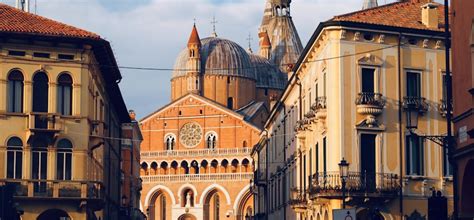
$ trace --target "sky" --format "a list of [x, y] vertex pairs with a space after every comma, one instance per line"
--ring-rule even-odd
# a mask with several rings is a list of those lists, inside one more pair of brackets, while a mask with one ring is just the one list
[[[173, 68], [174, 62], [179, 52], [185, 48], [195, 18], [196, 24], [201, 38], [210, 36], [212, 29], [211, 21], [214, 15], [217, 21], [216, 30], [219, 37], [225, 38], [236, 42], [244, 48], [248, 47], [248, 34], [253, 38], [251, 44], [254, 51], [258, 51], [258, 28], [260, 24], [266, 0], [35, 0], [31, 0], [31, 11], [43, 16], [99, 34], [103, 38], [111, 42], [119, 66], [147, 67], [160, 68]], [[127, 107], [134, 110], [140, 119], [170, 102], [170, 71], [147, 71], [120, 69], [123, 77], [120, 86]], [[361, 9], [364, 0], [293, 0], [291, 4], [292, 17], [304, 47], [319, 23], [329, 19], [333, 16]], [[379, 6], [396, 0], [378, 0]], [[0, 0], [0, 2], [14, 5], [15, 0]]]

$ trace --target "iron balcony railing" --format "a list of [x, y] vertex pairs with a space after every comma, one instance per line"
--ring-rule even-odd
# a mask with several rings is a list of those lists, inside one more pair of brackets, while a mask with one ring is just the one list
[[425, 112], [428, 110], [429, 106], [429, 105], [425, 98], [416, 96], [406, 96], [408, 97], [404, 97], [403, 104], [403, 106], [405, 110], [417, 110], [420, 112]]
[[311, 108], [313, 111], [317, 111], [322, 109], [326, 109], [327, 107], [327, 103], [326, 96], [320, 96], [315, 99], [315, 103], [312, 104]]
[[103, 184], [99, 182], [89, 181], [81, 181], [59, 180], [36, 180], [14, 179], [0, 179], [0, 184], [9, 184], [14, 185], [15, 191], [14, 196], [18, 198], [22, 198], [63, 199], [103, 199], [104, 197]]
[[382, 108], [385, 106], [386, 102], [386, 101], [382, 95], [383, 94], [378, 93], [364, 92], [360, 93], [359, 93], [356, 99], [355, 104], [358, 105], [364, 105], [373, 106], [378, 108]]
[[307, 207], [308, 204], [307, 203], [306, 193], [304, 190], [297, 188], [292, 188], [290, 191], [290, 198], [288, 202], [289, 206], [297, 212], [304, 211]]
[[60, 116], [56, 114], [47, 113], [39, 112], [31, 112], [29, 115], [29, 121], [28, 126], [30, 130], [35, 131], [43, 131], [58, 132], [62, 129], [60, 121]]
[[[348, 176], [346, 179], [346, 191], [348, 196], [383, 197], [393, 197], [399, 194], [400, 188], [398, 176], [396, 174], [386, 173], [355, 172], [354, 172], [349, 172]], [[335, 171], [333, 172], [321, 172], [313, 175], [309, 191], [310, 198], [315, 198], [322, 197], [327, 198], [336, 197], [340, 197], [342, 193], [342, 182], [339, 171]]]

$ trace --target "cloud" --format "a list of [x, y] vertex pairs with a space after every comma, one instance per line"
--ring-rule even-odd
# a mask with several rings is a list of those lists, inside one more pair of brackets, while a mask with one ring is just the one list
[[[50, 0], [37, 3], [38, 14], [47, 17], [97, 33], [112, 43], [119, 65], [126, 66], [172, 68], [176, 56], [185, 46], [195, 17], [201, 38], [209, 36], [212, 30], [210, 22], [215, 14], [217, 21], [217, 33], [221, 37], [233, 40], [246, 48], [248, 34], [251, 33], [253, 37], [252, 47], [256, 52], [258, 43], [257, 31], [261, 21], [265, 4], [265, 0]], [[128, 108], [134, 109], [140, 117], [145, 115], [170, 102], [170, 79], [171, 73], [166, 71], [152, 71], [122, 70], [123, 79], [120, 86]], [[335, 15], [361, 9], [362, 0], [293, 0], [291, 13], [304, 46], [319, 22], [329, 19]], [[15, 1], [9, 0], [6, 2], [12, 5]]]

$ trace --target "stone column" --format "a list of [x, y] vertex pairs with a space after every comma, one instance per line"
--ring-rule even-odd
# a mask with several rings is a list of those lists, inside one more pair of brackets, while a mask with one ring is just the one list
[[24, 93], [23, 102], [24, 112], [27, 113], [32, 112], [32, 100], [33, 96], [32, 85], [33, 85], [32, 81], [24, 81]]

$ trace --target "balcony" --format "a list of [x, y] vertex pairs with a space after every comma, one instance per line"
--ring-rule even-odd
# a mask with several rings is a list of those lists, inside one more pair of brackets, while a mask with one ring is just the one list
[[315, 113], [315, 117], [318, 119], [325, 119], [327, 115], [327, 110], [326, 112], [327, 106], [326, 96], [320, 96], [322, 97], [317, 97], [314, 104], [311, 107], [311, 108]]
[[160, 183], [181, 182], [205, 182], [228, 181], [250, 181], [250, 179], [253, 179], [254, 175], [253, 173], [210, 173], [206, 174], [180, 174], [162, 175], [142, 176], [143, 183]]
[[[447, 104], [446, 100], [441, 99], [440, 102], [440, 104], [438, 106], [438, 110], [442, 117], [446, 117], [447, 111]], [[452, 107], [452, 102], [451, 105]], [[452, 110], [451, 113], [452, 115]]]
[[406, 96], [408, 97], [404, 97], [403, 104], [403, 108], [406, 110], [416, 110], [421, 113], [425, 113], [428, 110], [429, 106], [425, 98], [421, 97], [411, 96]]
[[96, 200], [100, 200], [104, 198], [103, 189], [101, 182], [83, 181], [75, 181], [53, 180], [36, 180], [14, 179], [0, 179], [0, 184], [11, 184], [15, 186], [14, 197], [21, 199], [51, 199]]
[[29, 115], [29, 120], [28, 127], [30, 131], [35, 132], [47, 132], [56, 133], [62, 130], [61, 124], [59, 118], [60, 120], [60, 116], [56, 114], [45, 113], [39, 112], [31, 112]]
[[357, 112], [360, 114], [376, 116], [381, 114], [386, 103], [386, 101], [383, 96], [379, 93], [373, 93], [361, 92], [363, 93], [359, 93], [356, 99], [355, 103], [357, 107]]
[[231, 148], [227, 149], [223, 148], [219, 148], [217, 149], [205, 149], [185, 150], [181, 150], [159, 151], [154, 151], [140, 152], [141, 160], [167, 158], [171, 157], [175, 158], [186, 157], [201, 157], [210, 156], [214, 157], [229, 156], [249, 156], [253, 148]]
[[311, 120], [306, 118], [303, 119], [296, 121], [295, 129], [294, 127], [295, 132], [299, 133], [308, 129], [309, 125], [311, 124]]
[[[349, 172], [346, 182], [346, 195], [349, 197], [376, 198], [396, 198], [400, 190], [399, 180], [397, 174], [383, 173], [373, 173]], [[339, 171], [333, 172], [323, 172], [312, 175], [312, 182], [309, 191], [309, 195], [311, 199], [322, 198], [334, 199], [335, 198], [342, 198], [342, 185]]]
[[307, 207], [308, 206], [305, 192], [302, 189], [294, 188], [292, 189], [291, 190], [291, 194], [289, 202], [288, 202], [291, 208], [296, 212], [301, 213], [306, 211]]

